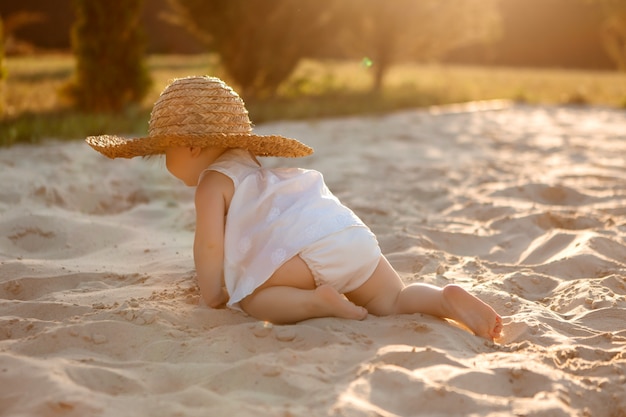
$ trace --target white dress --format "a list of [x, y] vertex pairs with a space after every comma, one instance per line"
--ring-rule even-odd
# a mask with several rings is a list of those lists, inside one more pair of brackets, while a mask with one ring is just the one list
[[261, 168], [246, 150], [230, 149], [220, 156], [205, 172], [210, 170], [220, 172], [233, 180], [235, 190], [226, 218], [224, 248], [224, 274], [225, 284], [230, 297], [228, 307], [241, 310], [238, 303], [261, 285], [285, 262], [316, 241], [347, 228], [357, 226], [366, 227], [360, 219], [331, 193], [324, 182], [322, 174], [316, 171], [296, 168]]

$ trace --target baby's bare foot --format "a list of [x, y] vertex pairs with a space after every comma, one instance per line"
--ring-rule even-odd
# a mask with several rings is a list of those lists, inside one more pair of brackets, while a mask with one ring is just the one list
[[351, 302], [329, 285], [323, 285], [315, 288], [315, 294], [324, 307], [328, 309], [328, 316], [358, 320], [363, 320], [369, 314], [365, 308], [358, 306]]
[[489, 340], [499, 337], [502, 330], [502, 319], [491, 307], [463, 289], [462, 287], [455, 285], [448, 285], [443, 288], [443, 296], [446, 309], [448, 313], [448, 317], [460, 323], [468, 328], [477, 335]]

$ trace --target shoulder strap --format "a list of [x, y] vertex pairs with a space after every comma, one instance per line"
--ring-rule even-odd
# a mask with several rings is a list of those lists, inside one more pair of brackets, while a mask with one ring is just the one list
[[201, 181], [208, 171], [216, 171], [225, 175], [231, 179], [236, 187], [240, 184], [241, 180], [260, 167], [259, 162], [245, 150], [241, 149], [229, 149], [201, 173], [199, 178], [199, 182]]

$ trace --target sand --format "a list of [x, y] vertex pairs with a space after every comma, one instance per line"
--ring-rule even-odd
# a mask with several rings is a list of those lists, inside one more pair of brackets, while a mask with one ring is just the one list
[[360, 322], [337, 319], [316, 319], [289, 326], [273, 326], [229, 310], [212, 310], [199, 304], [191, 250], [194, 225], [193, 191], [168, 175], [163, 160], [107, 160], [80, 141], [0, 149], [0, 415], [5, 416], [443, 416], [626, 416], [626, 112], [601, 108], [524, 106], [501, 101], [404, 112], [383, 116], [265, 124], [256, 131], [294, 136], [316, 148], [315, 156], [299, 160], [265, 160], [268, 165], [296, 165], [322, 171], [331, 190], [364, 219], [378, 236], [383, 251], [406, 282], [461, 285], [495, 307], [506, 323], [503, 336], [492, 344], [452, 324], [429, 316], [370, 317]]

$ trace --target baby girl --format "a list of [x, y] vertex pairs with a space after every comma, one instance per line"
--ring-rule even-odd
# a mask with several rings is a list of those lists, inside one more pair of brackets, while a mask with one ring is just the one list
[[259, 319], [278, 324], [293, 323], [312, 318], [327, 317], [362, 320], [369, 314], [380, 315], [423, 313], [456, 321], [477, 335], [490, 340], [498, 337], [502, 329], [502, 319], [492, 308], [459, 286], [451, 284], [441, 288], [419, 282], [406, 286], [381, 252], [376, 238], [367, 226], [329, 191], [320, 172], [293, 168], [265, 169], [254, 156], [300, 157], [313, 153], [312, 149], [296, 140], [276, 135], [264, 136], [253, 134], [244, 101], [220, 79], [209, 77], [189, 77], [175, 80], [163, 91], [153, 108], [147, 138], [128, 139], [107, 135], [87, 138], [88, 145], [110, 158], [165, 154], [167, 170], [188, 186], [195, 186], [196, 226], [194, 242], [194, 258], [198, 282], [203, 299], [212, 308], [227, 306]]

